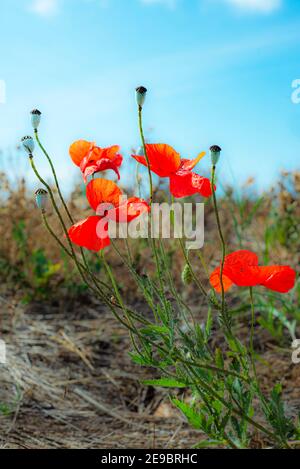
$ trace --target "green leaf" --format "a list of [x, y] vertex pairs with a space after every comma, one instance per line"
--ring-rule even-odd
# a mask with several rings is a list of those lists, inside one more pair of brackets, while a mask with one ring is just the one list
[[216, 446], [223, 446], [227, 444], [228, 443], [224, 440], [220, 441], [221, 440], [204, 440], [198, 443], [194, 446], [195, 449], [199, 449]]
[[139, 364], [137, 365], [147, 366], [151, 365], [151, 360], [143, 355], [140, 354], [140, 355], [133, 352], [129, 352], [129, 355], [131, 359], [134, 363]]
[[150, 325], [141, 329], [141, 333], [151, 336], [154, 335], [162, 335], [169, 334], [169, 329], [166, 327], [164, 326]]
[[161, 387], [174, 388], [183, 388], [187, 387], [187, 384], [170, 378], [159, 378], [161, 379], [146, 380], [142, 380], [141, 383], [145, 385], [157, 386]]
[[171, 401], [185, 416], [187, 419], [190, 425], [194, 427], [196, 429], [200, 429], [201, 427], [201, 417], [194, 409], [184, 402], [175, 398], [172, 398]]
[[218, 368], [224, 369], [224, 362], [222, 352], [218, 347], [215, 352], [215, 362]]
[[213, 322], [212, 311], [211, 313], [211, 308], [209, 308], [206, 322], [205, 329], [206, 338], [209, 338], [210, 336], [212, 326]]

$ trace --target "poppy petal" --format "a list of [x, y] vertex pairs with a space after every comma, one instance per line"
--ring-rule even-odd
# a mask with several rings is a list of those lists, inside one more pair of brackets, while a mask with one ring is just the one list
[[256, 254], [251, 251], [247, 250], [239, 250], [229, 254], [225, 257], [225, 264], [226, 266], [233, 265], [238, 263], [250, 266], [258, 266], [258, 261], [259, 263], [258, 257]]
[[117, 175], [119, 181], [120, 178], [120, 174], [118, 168], [121, 164], [117, 164], [112, 160], [106, 158], [100, 160], [93, 164], [88, 164], [83, 172], [83, 176], [85, 183], [86, 181], [88, 176], [90, 176], [98, 172], [105, 171], [110, 169], [114, 171]]
[[[223, 274], [224, 290], [225, 288], [225, 283], [230, 285], [234, 283], [239, 286], [256, 286], [259, 282], [259, 277], [258, 256], [253, 252], [246, 250], [238, 250], [226, 256], [224, 264]], [[211, 275], [211, 283], [217, 292], [221, 292], [220, 276], [219, 272], [220, 268], [219, 266]]]
[[93, 146], [91, 150], [86, 154], [84, 159], [82, 160], [80, 165], [82, 172], [83, 172], [87, 165], [96, 163], [101, 160], [105, 159], [113, 161], [117, 158], [118, 162], [118, 166], [120, 166], [122, 162], [122, 157], [118, 152], [120, 148], [117, 144], [113, 146], [105, 148], [101, 148], [96, 146]]
[[117, 207], [108, 211], [106, 218], [115, 221], [119, 223], [128, 223], [142, 214], [142, 213], [150, 211], [150, 207], [146, 201], [137, 197], [131, 197], [123, 202]]
[[[156, 174], [161, 177], [168, 177], [179, 169], [180, 165], [180, 155], [170, 146], [166, 144], [146, 144], [146, 150], [150, 165], [150, 169]], [[133, 154], [132, 157], [142, 164], [147, 167], [147, 162], [145, 156]]]
[[102, 227], [101, 223], [102, 219], [97, 216], [92, 216], [80, 221], [69, 228], [68, 232], [69, 236], [72, 242], [77, 245], [93, 251], [98, 251], [102, 249], [110, 244], [110, 240], [108, 236], [108, 224], [109, 223], [105, 222]]
[[[210, 277], [210, 283], [213, 288], [219, 293], [223, 292], [222, 291], [221, 283], [220, 278], [220, 267], [217, 267], [212, 273]], [[228, 277], [223, 273], [222, 277], [224, 290], [225, 292], [228, 291], [233, 284], [229, 277]]]
[[86, 188], [86, 192], [87, 198], [91, 207], [96, 211], [99, 205], [103, 203], [109, 203], [115, 206], [118, 206], [120, 202], [120, 198], [122, 197], [122, 192], [118, 186], [112, 181], [100, 178], [90, 181]]
[[206, 154], [206, 152], [201, 152], [196, 158], [191, 160], [187, 159], [181, 159], [180, 169], [191, 171]]
[[240, 250], [232, 253], [226, 256], [224, 266], [224, 273], [238, 286], [254, 286], [259, 284], [259, 277], [258, 256], [254, 253], [250, 251], [246, 250]]
[[94, 145], [94, 143], [93, 142], [89, 142], [85, 140], [79, 140], [77, 141], [76, 141], [71, 145], [69, 149], [69, 153], [73, 162], [78, 166], [80, 166], [84, 158], [86, 158], [89, 153], [92, 149]]
[[296, 273], [291, 267], [287, 266], [276, 266], [268, 266], [260, 267], [260, 285], [272, 290], [282, 293], [286, 293], [294, 287], [296, 278]]
[[201, 194], [204, 197], [208, 197], [212, 195], [211, 183], [209, 179], [201, 176], [197, 174], [190, 171], [180, 170], [170, 177], [170, 191], [174, 197], [178, 198], [191, 196], [197, 193]]

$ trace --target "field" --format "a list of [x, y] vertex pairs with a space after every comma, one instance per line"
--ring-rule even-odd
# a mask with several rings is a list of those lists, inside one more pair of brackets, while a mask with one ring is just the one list
[[[46, 230], [40, 212], [35, 206], [34, 198], [24, 179], [12, 179], [4, 171], [1, 175], [1, 196], [0, 256], [1, 278], [0, 302], [1, 306], [1, 337], [7, 345], [7, 364], [0, 367], [0, 440], [2, 448], [190, 448], [196, 445], [227, 447], [231, 440], [209, 438], [200, 428], [171, 403], [170, 397], [191, 404], [195, 390], [190, 386], [169, 388], [146, 384], [141, 381], [161, 378], [161, 370], [158, 366], [133, 363], [131, 355], [134, 350], [128, 331], [114, 318], [109, 308], [86, 287], [72, 262]], [[277, 184], [262, 194], [256, 193], [254, 180], [248, 180], [239, 188], [223, 187], [222, 195], [218, 195], [219, 212], [228, 253], [241, 248], [256, 251], [263, 265], [288, 265], [295, 269], [299, 268], [300, 172], [281, 173]], [[254, 300], [255, 317], [254, 342], [256, 369], [262, 392], [269, 397], [276, 383], [281, 383], [285, 424], [299, 425], [297, 419], [300, 408], [300, 365], [292, 362], [292, 342], [300, 335], [299, 282], [285, 295], [259, 287], [255, 289]], [[207, 305], [194, 281], [181, 282], [186, 260], [176, 239], [165, 242], [166, 254], [176, 290], [193, 315], [193, 322], [203, 329], [207, 326]], [[221, 251], [212, 200], [205, 199], [205, 243], [200, 256], [195, 252], [189, 257], [196, 276], [208, 290], [209, 283], [203, 267], [203, 259], [211, 272], [220, 262]], [[105, 259], [115, 273], [119, 289], [127, 305], [146, 319], [152, 320], [151, 309], [111, 245], [106, 250]], [[242, 344], [249, 347], [251, 319], [248, 289], [235, 287], [226, 296], [231, 311], [232, 331]], [[138, 275], [156, 277], [155, 268], [149, 246], [141, 240], [129, 240], [133, 265]], [[232, 446], [258, 448], [275, 447], [274, 441], [256, 428], [249, 427], [239, 439], [231, 437]], [[231, 359], [223, 329], [218, 320], [218, 312], [213, 310], [207, 342], [210, 348], [224, 352], [228, 366]], [[91, 214], [84, 195], [84, 186], [80, 182], [67, 201], [70, 212], [79, 220]], [[104, 278], [104, 267], [100, 257], [87, 252], [88, 262], [97, 277]], [[48, 216], [49, 224], [60, 239], [64, 240], [63, 230], [51, 209]], [[256, 396], [252, 396], [257, 423], [264, 423], [264, 418]], [[286, 443], [293, 448], [299, 444], [294, 432], [287, 433]], [[164, 200], [164, 186], [156, 185], [154, 192], [155, 200]], [[175, 301], [171, 290], [166, 286], [164, 293], [171, 304]], [[122, 240], [116, 242], [123, 256], [128, 251]], [[57, 189], [53, 185], [53, 192], [61, 209]], [[193, 195], [194, 203], [203, 199]], [[229, 432], [235, 423], [232, 418]]]

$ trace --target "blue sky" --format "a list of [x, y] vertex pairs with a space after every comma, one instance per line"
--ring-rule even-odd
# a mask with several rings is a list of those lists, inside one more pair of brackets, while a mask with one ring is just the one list
[[[300, 2], [296, 0], [2, 0], [0, 7], [0, 79], [6, 82], [6, 102], [0, 105], [0, 148], [12, 147], [23, 135], [31, 132], [28, 112], [37, 106], [43, 113], [40, 135], [52, 155], [67, 188], [77, 172], [68, 158], [68, 145], [77, 138], [93, 139], [101, 146], [120, 143], [125, 158], [129, 157], [131, 147], [139, 144], [133, 88], [142, 84], [149, 89], [144, 111], [145, 126], [149, 141], [170, 143], [185, 157], [192, 157], [215, 142], [224, 148], [219, 170], [228, 181], [243, 182], [248, 176], [256, 176], [260, 188], [272, 182], [281, 169], [299, 168], [300, 142], [300, 104], [294, 104], [291, 99], [293, 80], [300, 78]], [[48, 175], [41, 156], [37, 155], [37, 165]], [[204, 159], [197, 170], [208, 167], [209, 161]]]

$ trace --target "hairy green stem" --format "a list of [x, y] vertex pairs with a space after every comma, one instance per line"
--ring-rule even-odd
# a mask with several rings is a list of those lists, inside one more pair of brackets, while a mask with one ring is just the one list
[[251, 320], [250, 341], [250, 352], [252, 364], [253, 373], [256, 380], [257, 382], [257, 374], [255, 361], [254, 346], [254, 337], [255, 317], [255, 313], [253, 295], [253, 287], [250, 287], [249, 290], [250, 295], [251, 313]]
[[[41, 142], [38, 134], [38, 130], [34, 128], [34, 132], [36, 140], [40, 148], [46, 157], [50, 166], [58, 193], [60, 199], [62, 203], [66, 213], [71, 223], [74, 224], [74, 220], [69, 210], [62, 194], [56, 173], [52, 160], [45, 148]], [[87, 271], [87, 272], [94, 283], [93, 276], [93, 275], [88, 264], [85, 254], [82, 247], [80, 247], [80, 252]]]
[[148, 173], [150, 190], [150, 207], [151, 207], [153, 200], [153, 184], [150, 163], [147, 152], [145, 139], [143, 130], [142, 119], [142, 106], [138, 106], [138, 118], [139, 130], [143, 148], [144, 154], [147, 164]]
[[222, 256], [220, 270], [220, 279], [222, 296], [222, 300], [221, 305], [223, 318], [224, 317], [226, 316], [225, 306], [226, 308], [225, 301], [225, 292], [223, 280], [223, 274], [226, 252], [226, 247], [221, 225], [219, 214], [216, 197], [215, 190], [215, 171], [216, 167], [212, 165], [211, 182], [214, 210], [217, 224], [218, 232], [221, 243], [222, 251]]

